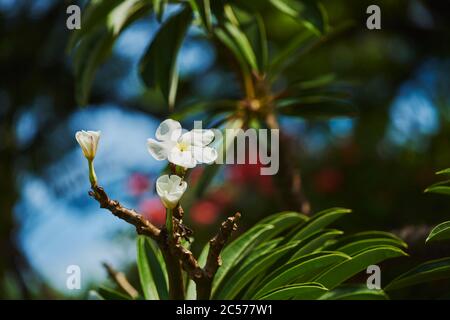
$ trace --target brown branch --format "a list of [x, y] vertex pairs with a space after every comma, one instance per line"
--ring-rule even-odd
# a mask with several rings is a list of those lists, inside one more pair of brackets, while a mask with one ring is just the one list
[[98, 186], [93, 186], [89, 194], [92, 197], [100, 203], [100, 207], [108, 210], [117, 217], [135, 226], [138, 234], [146, 235], [156, 240], [158, 240], [160, 233], [160, 229], [153, 225], [140, 214], [133, 210], [123, 207], [118, 201], [110, 199], [102, 187]]
[[218, 268], [222, 264], [220, 254], [231, 235], [233, 231], [237, 231], [237, 223], [242, 215], [238, 211], [234, 216], [228, 217], [221, 225], [219, 231], [214, 238], [209, 241], [210, 245], [209, 249], [206, 263], [204, 269], [206, 274], [210, 279], [214, 276]]
[[125, 275], [125, 274], [116, 270], [109, 264], [103, 261], [103, 265], [107, 272], [109, 277], [126, 293], [131, 297], [131, 298], [136, 299], [139, 295], [138, 291], [130, 284]]
[[[165, 228], [159, 229], [148, 221], [141, 215], [135, 211], [124, 207], [116, 200], [111, 200], [101, 186], [93, 186], [89, 195], [99, 202], [101, 208], [105, 208], [117, 217], [135, 226], [137, 233], [150, 237], [157, 242], [162, 252], [168, 270], [169, 282], [169, 294], [171, 299], [184, 299], [184, 289], [181, 269], [187, 272], [188, 276], [197, 284], [197, 295], [198, 299], [210, 299], [212, 282], [217, 270], [221, 264], [220, 253], [231, 235], [237, 228], [237, 223], [241, 215], [237, 213], [222, 223], [218, 233], [214, 238], [210, 240], [210, 246], [206, 263], [205, 268], [201, 268], [197, 260], [190, 250], [186, 249], [181, 243], [181, 239], [189, 235], [190, 229], [183, 225], [181, 218], [183, 214], [182, 207], [177, 208], [178, 217], [174, 217], [173, 221], [174, 229], [174, 237], [169, 237]], [[112, 276], [114, 280], [118, 282], [117, 273], [111, 272], [112, 268], [108, 271]], [[117, 283], [125, 290], [123, 279], [120, 280], [122, 284]], [[127, 291], [126, 292], [131, 295], [131, 292]]]
[[228, 217], [221, 225], [218, 233], [209, 242], [210, 245], [205, 266], [203, 269], [203, 276], [196, 281], [197, 287], [197, 299], [201, 300], [210, 299], [212, 284], [215, 275], [222, 262], [220, 255], [226, 243], [230, 237], [233, 231], [237, 229], [237, 224], [241, 216], [241, 215], [238, 211], [234, 216]]

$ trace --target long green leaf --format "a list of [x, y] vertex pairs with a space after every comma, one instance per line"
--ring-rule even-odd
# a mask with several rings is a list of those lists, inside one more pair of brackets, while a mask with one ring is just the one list
[[306, 238], [314, 233], [319, 230], [327, 226], [342, 216], [351, 212], [351, 210], [343, 208], [332, 208], [320, 212], [315, 215], [294, 235], [293, 240], [301, 240]]
[[213, 281], [212, 288], [212, 295], [213, 295], [227, 274], [231, 269], [234, 266], [242, 259], [244, 254], [247, 250], [255, 245], [258, 238], [266, 231], [275, 228], [271, 225], [257, 225], [242, 235], [227, 246], [225, 248], [221, 255], [222, 261], [222, 266], [218, 269]]
[[407, 248], [407, 244], [405, 242], [387, 238], [373, 238], [371, 239], [367, 239], [354, 242], [350, 243], [338, 248], [337, 250], [346, 254], [353, 256], [358, 253], [369, 248], [377, 246], [386, 245], [403, 248]]
[[378, 247], [372, 248], [358, 254], [350, 259], [339, 264], [319, 275], [314, 281], [322, 284], [330, 290], [347, 280], [368, 267], [369, 266], [379, 263], [387, 259], [407, 255], [407, 254], [397, 247], [387, 246], [382, 246]]
[[337, 252], [333, 252], [325, 253], [321, 252], [308, 255], [293, 261], [284, 266], [282, 266], [274, 271], [263, 280], [264, 285], [258, 291], [253, 298], [258, 298], [266, 294], [275, 288], [295, 282], [304, 282], [310, 280], [311, 276], [319, 273], [330, 266], [337, 264], [350, 259], [350, 257], [344, 254]]
[[189, 5], [185, 5], [182, 9], [168, 18], [158, 31], [156, 35], [142, 58], [139, 67], [141, 76], [145, 83], [149, 87], [158, 87], [161, 91], [168, 102], [169, 106], [173, 107], [175, 100], [176, 87], [178, 78], [177, 61], [178, 52], [180, 48], [192, 19], [192, 11]]
[[440, 224], [433, 228], [426, 240], [426, 242], [434, 241], [439, 240], [450, 239], [450, 221], [448, 221]]
[[350, 286], [345, 286], [339, 287], [328, 292], [319, 298], [319, 300], [386, 300], [389, 298], [383, 290], [372, 289], [368, 289], [366, 285], [352, 285]]
[[124, 0], [91, 0], [88, 4], [82, 13], [82, 28], [73, 31], [69, 39], [67, 47], [67, 51], [69, 52], [74, 49], [74, 48], [81, 39], [88, 34], [96, 31], [97, 28], [100, 28], [106, 24], [107, 18], [111, 11], [120, 4]]
[[124, 1], [111, 1], [107, 5], [105, 1], [95, 1], [92, 7], [90, 6], [86, 9], [88, 17], [88, 26], [90, 23], [91, 19], [99, 19], [101, 23], [95, 22], [95, 28], [87, 32], [81, 31], [82, 30], [87, 30], [84, 19], [82, 29], [80, 29], [80, 33], [74, 33], [68, 47], [70, 50], [75, 48], [73, 57], [76, 83], [76, 97], [78, 105], [84, 105], [87, 103], [91, 88], [97, 69], [107, 58], [111, 53], [115, 41], [122, 31], [129, 25], [147, 13], [150, 7], [147, 1], [139, 0], [126, 0]]
[[385, 291], [394, 290], [427, 282], [450, 278], [450, 257], [441, 259], [428, 261], [401, 275], [388, 284], [384, 289]]
[[249, 283], [257, 276], [271, 267], [276, 261], [284, 256], [296, 246], [299, 244], [293, 242], [278, 248], [271, 253], [263, 257], [257, 261], [253, 264], [247, 264], [242, 268], [235, 272], [221, 288], [216, 291], [215, 299], [231, 299], [236, 298], [236, 295]]
[[264, 296], [259, 299], [264, 300], [288, 300], [292, 299], [297, 300], [314, 300], [318, 298], [327, 292], [327, 288], [319, 284], [315, 283], [305, 283], [299, 284], [290, 285], [278, 288]]
[[144, 236], [138, 236], [137, 243], [137, 262], [141, 285], [146, 300], [155, 300], [159, 299], [163, 300], [168, 299], [168, 292], [166, 279], [160, 259], [158, 259], [158, 254], [155, 250], [155, 247], [150, 244], [148, 239]]
[[318, 231], [302, 241], [305, 244], [291, 257], [290, 262], [305, 255], [313, 252], [324, 245], [328, 241], [338, 236], [343, 234], [343, 232], [339, 230], [326, 230], [322, 231]]
[[449, 186], [439, 185], [435, 185], [431, 186], [426, 189], [425, 188], [425, 192], [430, 193], [435, 193], [439, 194], [450, 195], [450, 188]]
[[249, 40], [243, 31], [238, 28], [238, 27], [231, 23], [226, 23], [225, 28], [233, 40], [235, 44], [250, 67], [254, 70], [258, 70], [258, 66], [256, 57], [253, 49], [251, 45]]
[[337, 250], [337, 248], [356, 242], [364, 240], [380, 238], [392, 239], [402, 244], [402, 246], [406, 246], [402, 239], [391, 233], [382, 231], [365, 231], [346, 236], [338, 240], [336, 243], [326, 246], [326, 250]]
[[315, 0], [309, 0], [293, 1], [287, 2], [283, 0], [269, 0], [270, 3], [281, 12], [288, 15], [297, 20], [310, 30], [319, 35], [325, 33], [328, 27], [328, 18], [327, 13], [323, 6], [319, 1]]

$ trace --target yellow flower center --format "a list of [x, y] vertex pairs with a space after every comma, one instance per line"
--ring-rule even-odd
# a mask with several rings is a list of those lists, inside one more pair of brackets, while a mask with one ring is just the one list
[[181, 152], [188, 151], [189, 147], [189, 145], [183, 142], [179, 142], [181, 143], [177, 143], [177, 146], [178, 148]]

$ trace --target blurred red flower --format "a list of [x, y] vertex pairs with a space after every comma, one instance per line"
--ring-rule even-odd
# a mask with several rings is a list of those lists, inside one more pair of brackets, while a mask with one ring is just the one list
[[150, 185], [150, 181], [148, 177], [142, 174], [138, 173], [134, 173], [129, 177], [128, 182], [128, 189], [130, 193], [134, 196], [138, 196], [144, 193], [149, 190]]
[[189, 214], [191, 219], [196, 223], [205, 225], [209, 225], [214, 223], [217, 219], [220, 212], [220, 208], [214, 202], [205, 200], [195, 203], [191, 208]]
[[143, 216], [148, 220], [157, 226], [161, 226], [164, 225], [166, 217], [166, 210], [159, 198], [152, 198], [150, 199], [146, 199], [142, 201], [139, 205], [139, 209]]

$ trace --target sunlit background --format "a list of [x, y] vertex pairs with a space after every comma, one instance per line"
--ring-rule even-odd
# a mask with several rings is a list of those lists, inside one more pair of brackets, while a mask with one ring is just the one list
[[[140, 20], [121, 35], [113, 50], [113, 56], [101, 68], [95, 80], [90, 106], [81, 108], [76, 105], [70, 55], [64, 49], [70, 32], [65, 28], [65, 9], [69, 2], [53, 0], [0, 0], [0, 122], [1, 202], [0, 223], [1, 275], [6, 275], [0, 297], [10, 298], [26, 296], [43, 298], [84, 297], [93, 284], [106, 281], [107, 275], [100, 262], [107, 261], [121, 270], [134, 270], [135, 253], [134, 230], [99, 207], [87, 194], [89, 187], [86, 162], [74, 139], [76, 130], [102, 130], [102, 136], [96, 163], [98, 177], [112, 198], [117, 198], [126, 206], [136, 208], [156, 224], [164, 222], [164, 211], [154, 192], [155, 179], [164, 168], [164, 163], [155, 161], [146, 151], [146, 139], [152, 137], [160, 121], [168, 116], [168, 111], [160, 97], [146, 89], [138, 75], [137, 64], [159, 26], [153, 15]], [[316, 121], [288, 118], [281, 119], [282, 126], [298, 144], [305, 192], [312, 205], [313, 212], [332, 206], [350, 207], [356, 212], [343, 223], [348, 230], [374, 229], [399, 230], [409, 225], [431, 226], [450, 215], [450, 202], [444, 197], [423, 194], [423, 190], [435, 180], [434, 171], [450, 166], [450, 75], [449, 6], [443, 1], [378, 1], [383, 12], [382, 31], [369, 31], [365, 27], [367, 1], [349, 4], [345, 1], [325, 1], [332, 22], [351, 18], [357, 25], [348, 32], [325, 43], [303, 58], [291, 72], [307, 79], [312, 75], [334, 73], [351, 92], [360, 114], [358, 118]], [[214, 182], [204, 199], [193, 203], [188, 218], [198, 236], [197, 242], [204, 242], [214, 226], [224, 217], [239, 209], [247, 218], [247, 226], [265, 215], [276, 212], [278, 206], [271, 177], [260, 177], [257, 165], [234, 165], [225, 168]], [[225, 96], [238, 90], [234, 75], [220, 58], [221, 53], [201, 36], [196, 28], [192, 28], [182, 48], [178, 63], [181, 77], [180, 98]], [[82, 267], [82, 291], [71, 291], [66, 288], [66, 267], [73, 264]], [[284, 41], [280, 28], [292, 28], [292, 23], [273, 15], [268, 34], [278, 41]], [[201, 172], [200, 168], [191, 175], [192, 183]], [[168, 17], [177, 7], [165, 13]]]

